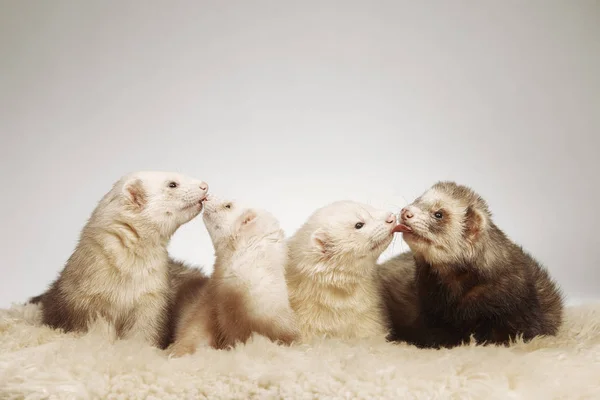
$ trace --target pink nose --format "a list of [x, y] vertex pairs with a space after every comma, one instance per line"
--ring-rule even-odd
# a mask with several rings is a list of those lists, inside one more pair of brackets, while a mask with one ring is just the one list
[[401, 217], [404, 221], [404, 219], [409, 219], [413, 217], [414, 215], [413, 213], [408, 210], [408, 208], [403, 208], [401, 211]]
[[396, 219], [394, 214], [390, 214], [386, 220], [386, 223], [390, 224], [396, 222]]
[[207, 191], [208, 189], [208, 184], [204, 182], [201, 182], [201, 184], [199, 186], [200, 189], [204, 191]]

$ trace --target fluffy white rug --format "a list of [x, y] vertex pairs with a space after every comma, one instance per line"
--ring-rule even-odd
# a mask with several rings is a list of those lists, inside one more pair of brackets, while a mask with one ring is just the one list
[[519, 343], [510, 348], [466, 346], [449, 350], [420, 350], [410, 346], [387, 344], [383, 339], [351, 342], [328, 340], [287, 348], [275, 345], [261, 337], [256, 337], [248, 344], [231, 351], [201, 350], [194, 355], [178, 359], [167, 359], [165, 353], [136, 341], [113, 341], [110, 328], [100, 323], [86, 335], [63, 334], [38, 324], [39, 310], [34, 305], [18, 306], [0, 312], [0, 399], [246, 399], [335, 399], [569, 399], [600, 398], [600, 304], [567, 308], [567, 320], [558, 337], [537, 339], [527, 344]]

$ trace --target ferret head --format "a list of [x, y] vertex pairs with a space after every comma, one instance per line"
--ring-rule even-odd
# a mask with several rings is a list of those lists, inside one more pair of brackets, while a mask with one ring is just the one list
[[358, 259], [362, 260], [375, 261], [389, 245], [393, 238], [393, 230], [396, 225], [396, 218], [392, 213], [377, 209], [369, 205], [351, 201], [338, 201], [321, 208], [314, 212], [307, 221], [293, 237], [290, 248], [293, 253], [293, 257], [309, 257], [311, 261], [318, 263], [330, 261], [337, 263], [355, 264]]
[[265, 238], [279, 240], [283, 240], [284, 236], [283, 232], [277, 219], [272, 214], [265, 210], [253, 208], [247, 208], [235, 201], [221, 199], [214, 196], [208, 196], [205, 202], [205, 210], [203, 216], [203, 220], [214, 246], [217, 251], [224, 248], [232, 249], [253, 243]]
[[451, 182], [438, 182], [419, 197], [411, 204], [402, 209], [400, 223], [396, 228], [396, 232], [402, 232], [404, 239], [414, 253], [422, 255], [428, 263], [449, 263], [458, 262], [472, 258], [486, 233], [487, 228], [491, 222], [491, 215], [485, 201], [470, 188]]
[[115, 207], [122, 216], [137, 225], [144, 224], [151, 230], [156, 231], [163, 237], [170, 237], [183, 224], [187, 223], [201, 212], [203, 206], [202, 203], [208, 194], [208, 185], [203, 181], [173, 172], [142, 171], [133, 173], [124, 177], [114, 185], [111, 194], [102, 200], [110, 206]]

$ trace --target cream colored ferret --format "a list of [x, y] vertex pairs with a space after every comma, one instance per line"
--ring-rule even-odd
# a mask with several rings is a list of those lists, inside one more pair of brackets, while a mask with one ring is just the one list
[[195, 352], [197, 346], [206, 345], [218, 348], [226, 348], [247, 340], [254, 331], [280, 343], [289, 344], [297, 339], [298, 333], [294, 314], [290, 306], [284, 272], [285, 263], [287, 255], [284, 234], [276, 218], [264, 210], [242, 207], [231, 201], [223, 201], [210, 196], [205, 202], [204, 221], [215, 248], [216, 258], [213, 273], [208, 284], [198, 291], [196, 296], [182, 310], [181, 317], [176, 326], [175, 341], [170, 353], [177, 356]]
[[368, 205], [350, 201], [339, 201], [317, 210], [289, 241], [289, 256], [286, 273], [291, 305], [296, 314], [303, 341], [316, 337], [359, 338], [383, 335], [387, 332], [387, 320], [379, 289], [376, 267], [377, 259], [392, 241], [396, 219], [392, 213], [376, 209]]
[[173, 172], [149, 171], [140, 171], [123, 176], [101, 200], [81, 232], [78, 244], [57, 279], [52, 283], [47, 291], [30, 301], [41, 304], [44, 324], [67, 331], [86, 331], [90, 323], [100, 316], [114, 325], [118, 336], [126, 338], [137, 336], [156, 346], [165, 347], [168, 339], [168, 312], [173, 296], [169, 275], [169, 259], [167, 249], [172, 236], [180, 226], [191, 220], [201, 212], [209, 186], [203, 181]]

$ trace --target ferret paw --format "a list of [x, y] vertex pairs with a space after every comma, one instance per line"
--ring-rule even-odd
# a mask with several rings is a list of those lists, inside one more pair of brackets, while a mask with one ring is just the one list
[[279, 334], [277, 338], [275, 338], [275, 342], [281, 345], [288, 346], [292, 345], [294, 343], [298, 343], [300, 340], [300, 335], [298, 331], [290, 331], [286, 332], [283, 332]]
[[194, 354], [196, 349], [195, 346], [188, 344], [180, 343], [176, 343], [167, 350], [168, 352], [168, 357], [171, 358], [178, 358], [183, 356], [188, 355]]

